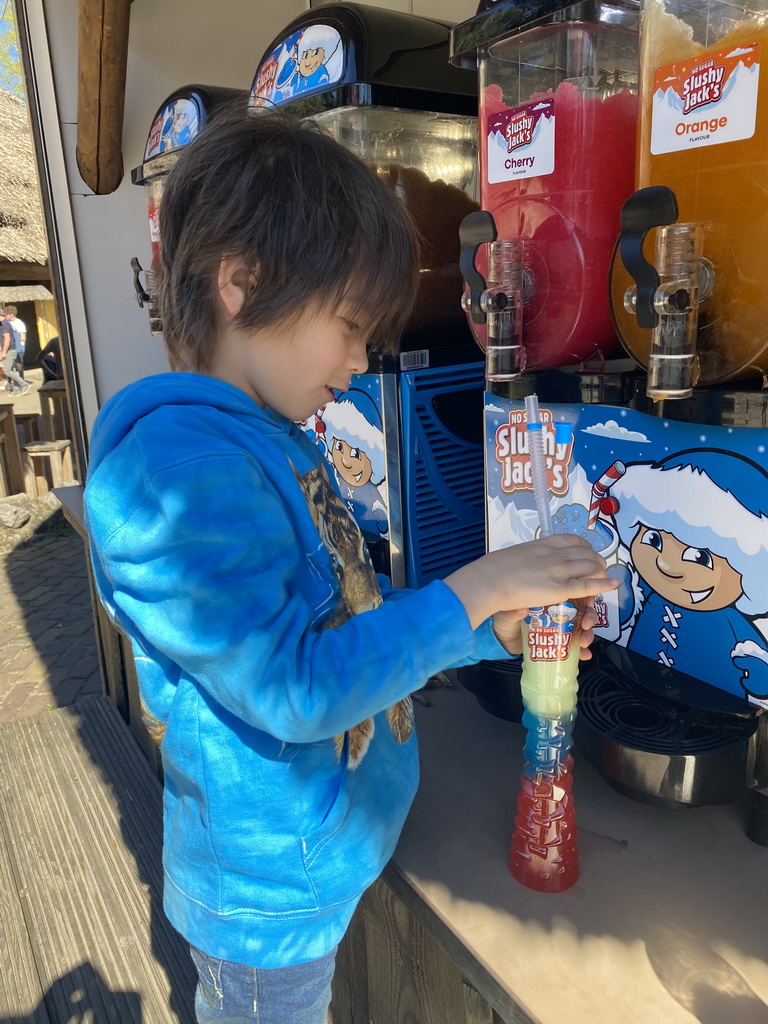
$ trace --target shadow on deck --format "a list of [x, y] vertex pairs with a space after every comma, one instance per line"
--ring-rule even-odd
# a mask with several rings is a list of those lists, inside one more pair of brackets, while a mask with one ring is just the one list
[[194, 970], [185, 944], [164, 918], [161, 905], [162, 785], [111, 701], [101, 698], [0, 725], [0, 1024], [66, 1024], [87, 1019], [94, 1024], [193, 1024]]

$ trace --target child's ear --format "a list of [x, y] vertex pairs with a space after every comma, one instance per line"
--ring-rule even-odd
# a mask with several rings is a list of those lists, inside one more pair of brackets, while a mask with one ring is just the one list
[[221, 260], [219, 267], [217, 286], [220, 297], [230, 317], [234, 319], [241, 311], [255, 282], [256, 276], [255, 272], [244, 263], [241, 259], [233, 257], [226, 257]]

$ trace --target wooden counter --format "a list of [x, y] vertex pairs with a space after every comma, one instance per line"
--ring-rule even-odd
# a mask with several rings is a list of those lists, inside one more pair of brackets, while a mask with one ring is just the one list
[[561, 894], [537, 894], [518, 884], [507, 871], [506, 857], [514, 820], [524, 730], [483, 712], [472, 695], [459, 686], [430, 692], [431, 707], [416, 707], [422, 759], [422, 783], [386, 881], [503, 1021], [532, 1021], [548, 1024], [760, 1024], [768, 1023], [768, 850], [749, 842], [743, 830], [746, 805], [666, 811], [635, 802], [612, 792], [592, 767], [576, 756], [574, 780], [582, 878], [573, 889]]

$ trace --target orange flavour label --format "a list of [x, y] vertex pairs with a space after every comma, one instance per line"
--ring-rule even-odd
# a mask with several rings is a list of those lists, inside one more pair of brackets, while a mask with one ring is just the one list
[[696, 147], [714, 145], [750, 138], [755, 130], [761, 47], [757, 41], [750, 41], [660, 67], [655, 70], [652, 109], [651, 152], [658, 154]]

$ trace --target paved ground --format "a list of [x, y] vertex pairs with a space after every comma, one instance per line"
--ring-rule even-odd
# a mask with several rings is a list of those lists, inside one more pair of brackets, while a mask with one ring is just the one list
[[[0, 722], [38, 713], [101, 694], [101, 681], [98, 668], [95, 636], [87, 576], [85, 549], [81, 539], [59, 514], [47, 526], [24, 543], [0, 555]], [[33, 382], [33, 389], [24, 396], [13, 399], [18, 412], [39, 412], [38, 388], [42, 375], [40, 370], [27, 370], [25, 377]], [[11, 397], [0, 389], [3, 398]]]
[[0, 567], [0, 722], [38, 713], [101, 694], [102, 686], [97, 662], [95, 637], [83, 542], [70, 526], [63, 524], [60, 528], [47, 532], [2, 556]]
[[13, 400], [16, 413], [40, 412], [40, 405], [37, 393], [43, 378], [43, 370], [36, 368], [26, 368], [25, 373], [25, 380], [33, 386], [25, 395], [13, 396], [5, 390], [6, 381], [0, 381], [0, 400]]

